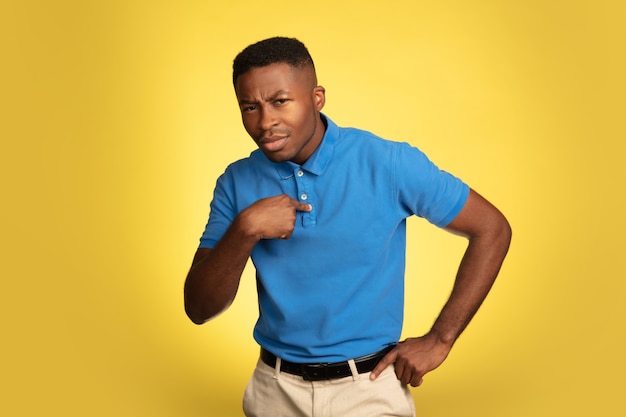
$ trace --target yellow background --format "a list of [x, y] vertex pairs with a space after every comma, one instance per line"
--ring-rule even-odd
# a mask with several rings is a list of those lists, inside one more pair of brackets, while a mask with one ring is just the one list
[[[206, 220], [214, 181], [230, 161], [247, 155], [255, 147], [241, 126], [230, 80], [232, 58], [247, 44], [272, 35], [296, 36], [307, 44], [316, 62], [320, 83], [327, 88], [326, 113], [342, 126], [356, 126], [419, 146], [442, 167], [462, 177], [506, 213], [515, 229], [512, 249], [493, 292], [444, 365], [413, 391], [419, 416], [622, 416], [626, 349], [624, 294], [626, 288], [624, 203], [625, 77], [626, 6], [620, 1], [319, 1], [315, 2], [253, 1], [5, 1], [0, 2], [0, 109], [2, 221], [1, 301], [2, 333], [0, 414], [8, 416], [239, 416], [241, 395], [258, 354], [251, 333], [256, 314], [253, 276], [248, 269], [233, 307], [215, 321], [198, 328], [185, 318], [182, 306], [182, 283]], [[465, 243], [418, 220], [410, 222], [406, 336], [425, 333], [446, 296]]]

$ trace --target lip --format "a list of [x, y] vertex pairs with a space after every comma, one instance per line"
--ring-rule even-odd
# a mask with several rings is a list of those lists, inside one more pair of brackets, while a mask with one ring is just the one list
[[283, 136], [279, 137], [272, 137], [264, 138], [259, 141], [259, 146], [265, 150], [270, 152], [274, 152], [280, 150], [285, 144], [289, 137], [287, 136]]

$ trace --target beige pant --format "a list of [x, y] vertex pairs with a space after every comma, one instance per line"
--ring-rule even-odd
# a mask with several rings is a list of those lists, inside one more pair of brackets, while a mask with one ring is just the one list
[[370, 381], [369, 373], [361, 374], [356, 373], [356, 369], [352, 363], [353, 376], [339, 379], [320, 381], [307, 381], [298, 376], [277, 371], [281, 361], [277, 361], [277, 369], [271, 368], [259, 359], [253, 375], [246, 388], [243, 401], [244, 414], [248, 417], [381, 417], [385, 416], [414, 417], [415, 413], [413, 400], [407, 387], [396, 378], [393, 364], [383, 371], [376, 381]]

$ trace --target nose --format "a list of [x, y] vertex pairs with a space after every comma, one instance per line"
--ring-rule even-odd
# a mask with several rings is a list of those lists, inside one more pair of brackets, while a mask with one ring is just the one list
[[277, 118], [275, 112], [271, 108], [271, 106], [264, 106], [261, 111], [261, 113], [259, 121], [259, 125], [263, 131], [269, 131], [278, 124]]

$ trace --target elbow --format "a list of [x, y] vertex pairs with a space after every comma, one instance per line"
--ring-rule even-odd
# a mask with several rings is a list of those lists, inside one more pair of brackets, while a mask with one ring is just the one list
[[192, 303], [191, 303], [185, 298], [184, 308], [187, 316], [194, 324], [199, 325], [203, 324], [211, 318], [204, 314], [197, 308], [194, 307]]
[[203, 315], [201, 315], [187, 308], [185, 308], [186, 313], [188, 317], [193, 323], [197, 325], [201, 325], [205, 323], [210, 320], [210, 318]]
[[185, 312], [188, 317], [193, 323], [197, 325], [201, 325], [212, 319], [218, 313], [212, 314], [212, 311], [207, 311], [207, 309], [198, 307], [198, 306], [185, 300]]
[[500, 226], [500, 230], [499, 234], [507, 250], [508, 250], [509, 247], [512, 239], [512, 228], [510, 224], [507, 219], [503, 216], [502, 215], [502, 220]]
[[228, 308], [229, 305], [221, 306], [214, 305], [210, 303], [201, 303], [190, 301], [186, 295], [185, 300], [185, 312], [188, 317], [193, 323], [197, 325], [201, 325], [211, 320], [219, 315]]
[[508, 253], [512, 238], [512, 227], [506, 218], [502, 214], [498, 221], [492, 224], [490, 231], [487, 235], [487, 240], [494, 251], [494, 255], [500, 258], [500, 262], [502, 262]]
[[510, 224], [506, 218], [502, 213], [498, 212], [495, 215], [490, 217], [484, 222], [477, 229], [472, 232], [468, 233], [467, 237], [470, 241], [483, 242], [494, 248], [500, 248], [504, 250], [504, 252], [508, 251], [509, 246], [512, 238], [512, 229]]
[[483, 227], [474, 234], [469, 237], [470, 242], [474, 242], [486, 245], [494, 251], [493, 253], [504, 258], [508, 252], [512, 237], [512, 227], [504, 215], [498, 212], [496, 216], [492, 216], [489, 221], [483, 224]]

